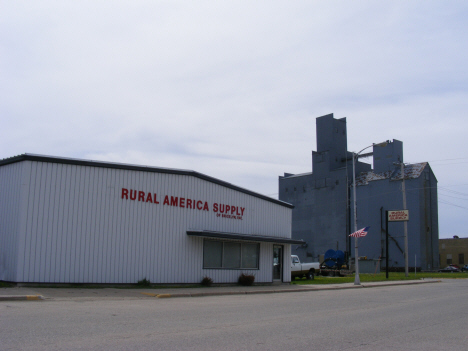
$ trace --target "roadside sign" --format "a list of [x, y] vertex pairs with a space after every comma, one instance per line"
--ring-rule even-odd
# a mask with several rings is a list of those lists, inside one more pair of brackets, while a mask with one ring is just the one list
[[388, 220], [389, 222], [398, 221], [408, 221], [409, 219], [409, 211], [407, 210], [397, 210], [395, 211], [388, 211]]

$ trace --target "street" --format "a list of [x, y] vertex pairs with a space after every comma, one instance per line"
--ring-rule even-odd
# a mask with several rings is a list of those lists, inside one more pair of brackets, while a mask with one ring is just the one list
[[343, 290], [266, 294], [157, 299], [153, 297], [141, 299], [86, 299], [52, 300], [28, 302], [18, 301], [0, 302], [0, 350], [256, 350], [464, 350], [467, 344], [468, 306], [466, 295], [468, 279], [447, 279], [440, 283]]

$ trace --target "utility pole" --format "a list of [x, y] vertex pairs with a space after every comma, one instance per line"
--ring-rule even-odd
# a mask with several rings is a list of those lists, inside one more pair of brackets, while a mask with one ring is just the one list
[[[409, 273], [408, 262], [408, 244], [407, 225], [407, 221], [404, 221], [404, 243], [405, 251], [404, 249], [405, 263], [405, 277], [408, 277]], [[405, 185], [404, 164], [403, 162], [400, 162], [402, 181], [402, 188], [403, 206], [403, 210], [407, 210], [406, 197]]]
[[[354, 232], [358, 231], [357, 230], [357, 216], [356, 207], [357, 209], [356, 200], [356, 188], [355, 169], [355, 165], [357, 158], [359, 154], [355, 154], [353, 151], [353, 200], [354, 222]], [[359, 264], [358, 259], [359, 261], [358, 252], [358, 237], [355, 237], [355, 278], [354, 285], [360, 285], [359, 268]], [[360, 151], [360, 152], [364, 150], [364, 149]]]

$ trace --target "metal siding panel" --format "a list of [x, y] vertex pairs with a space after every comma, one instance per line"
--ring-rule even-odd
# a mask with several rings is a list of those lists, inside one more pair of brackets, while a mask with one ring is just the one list
[[87, 211], [88, 203], [87, 199], [89, 198], [86, 193], [87, 189], [87, 183], [88, 167], [81, 167], [79, 171], [80, 176], [79, 187], [79, 203], [77, 230], [77, 257], [76, 266], [78, 266], [78, 280], [81, 284], [87, 282], [86, 277], [86, 268], [87, 264], [85, 259], [86, 243], [86, 237], [87, 229], [86, 231], [87, 219]]
[[85, 237], [86, 229], [86, 210], [87, 206], [85, 190], [86, 190], [86, 185], [87, 167], [81, 167], [75, 171], [78, 173], [78, 180], [75, 185], [77, 189], [78, 194], [77, 205], [77, 210], [76, 235], [75, 258], [74, 264], [75, 270], [75, 280], [80, 283], [84, 283], [85, 265], [84, 254], [85, 250], [86, 235]]
[[31, 208], [28, 214], [29, 216], [28, 221], [30, 221], [30, 233], [29, 231], [30, 241], [31, 245], [30, 246], [29, 267], [28, 282], [32, 282], [37, 281], [35, 275], [36, 259], [37, 241], [38, 235], [37, 220], [37, 216], [35, 216], [36, 211], [37, 212], [39, 197], [37, 193], [40, 186], [40, 178], [38, 175], [39, 169], [38, 171], [39, 166], [37, 162], [33, 162], [32, 173], [31, 191], [32, 195]]
[[99, 170], [95, 168], [91, 167], [89, 169], [87, 183], [87, 191], [86, 193], [88, 198], [86, 202], [87, 204], [87, 220], [86, 225], [87, 229], [85, 255], [87, 267], [87, 281], [93, 283], [98, 282], [98, 268], [97, 264], [98, 260], [97, 241], [97, 231], [98, 211], [99, 205], [95, 199], [94, 195], [98, 192], [97, 174]]
[[118, 212], [118, 208], [116, 204], [117, 199], [121, 196], [121, 190], [116, 187], [116, 183], [117, 183], [120, 172], [116, 171], [111, 172], [112, 176], [112, 183], [114, 187], [114, 197], [110, 197], [110, 201], [112, 209], [110, 215], [110, 221], [112, 224], [111, 230], [112, 230], [110, 258], [110, 282], [118, 282], [118, 264], [117, 247], [120, 233], [119, 231], [119, 227], [117, 224], [117, 220], [119, 217]]
[[[162, 247], [161, 238], [161, 233], [164, 233], [165, 225], [162, 217], [163, 208], [159, 208], [158, 216], [154, 216], [156, 222], [154, 227], [152, 253], [153, 258], [152, 276], [155, 282], [160, 282], [161, 268], [163, 264], [162, 258], [160, 254], [160, 248]], [[162, 189], [164, 189], [167, 181], [167, 176], [162, 175], [159, 177], [157, 177], [157, 184], [155, 190], [160, 193], [160, 204], [157, 206], [162, 206], [164, 201]]]
[[18, 179], [21, 179], [21, 197], [20, 202], [17, 208], [19, 225], [16, 238], [11, 238], [17, 240], [18, 249], [17, 262], [16, 261], [17, 269], [15, 281], [20, 282], [25, 281], [25, 268], [27, 247], [26, 238], [27, 216], [27, 210], [29, 195], [29, 187], [31, 163], [29, 161], [17, 166], [20, 170], [18, 175]]
[[107, 182], [105, 198], [106, 218], [106, 238], [105, 242], [106, 252], [106, 264], [107, 270], [106, 279], [106, 283], [111, 283], [114, 278], [113, 276], [114, 274], [113, 256], [112, 254], [114, 243], [115, 232], [114, 227], [113, 204], [114, 204], [113, 200], [118, 194], [115, 189], [115, 172], [111, 172], [110, 170], [106, 169], [106, 176]]
[[102, 233], [102, 262], [103, 276], [102, 281], [106, 283], [111, 283], [110, 278], [112, 269], [109, 261], [110, 257], [111, 244], [110, 240], [112, 235], [112, 231], [111, 226], [109, 221], [110, 217], [110, 213], [109, 194], [112, 190], [111, 174], [108, 169], [102, 169], [103, 185], [101, 189], [101, 217], [102, 225], [101, 229]]
[[149, 178], [145, 176], [145, 174], [141, 172], [138, 188], [139, 191], [143, 191], [145, 193], [145, 197], [143, 197], [143, 201], [138, 202], [139, 208], [137, 225], [138, 223], [138, 236], [136, 239], [138, 244], [136, 254], [136, 268], [137, 268], [135, 276], [136, 282], [140, 280], [145, 278], [151, 280], [148, 276], [147, 265], [147, 252], [148, 238], [149, 234], [147, 221], [150, 216], [151, 208], [152, 204], [146, 201], [148, 191], [150, 191], [148, 183]]
[[115, 186], [112, 180], [114, 172], [109, 169], [104, 169], [103, 175], [105, 180], [105, 191], [103, 195], [103, 199], [104, 207], [103, 205], [104, 217], [104, 250], [103, 254], [104, 258], [105, 273], [105, 283], [112, 283], [112, 273], [113, 269], [112, 260], [112, 250], [114, 233], [113, 229], [112, 220], [112, 199], [118, 195], [115, 191]]
[[146, 214], [145, 227], [145, 234], [146, 232], [144, 251], [144, 275], [148, 277], [146, 278], [151, 280], [150, 276], [152, 271], [152, 263], [153, 257], [152, 253], [153, 239], [154, 234], [153, 227], [154, 210], [157, 205], [154, 201], [158, 201], [156, 194], [156, 199], [154, 199], [154, 194], [156, 190], [155, 183], [155, 177], [148, 177], [146, 184], [148, 192], [151, 192], [152, 196], [153, 203], [148, 203]]
[[21, 165], [10, 165], [12, 166], [0, 169], [0, 177], [1, 181], [0, 190], [0, 280], [17, 281], [19, 273], [18, 266], [19, 250], [20, 246], [19, 237], [21, 225], [20, 224], [20, 209], [22, 196], [21, 195], [21, 175], [22, 169]]
[[[138, 270], [136, 275], [137, 281], [142, 279], [146, 277], [145, 256], [145, 244], [147, 240], [146, 219], [148, 215], [149, 207], [150, 204], [144, 201], [140, 203], [139, 220], [138, 224], [140, 228], [138, 242], [139, 242], [137, 256]], [[143, 191], [147, 195], [147, 178], [142, 172], [141, 177], [141, 185], [139, 189]]]
[[50, 281], [52, 266], [51, 262], [53, 258], [52, 253], [52, 244], [53, 240], [52, 235], [53, 235], [52, 230], [54, 217], [53, 216], [53, 195], [54, 189], [52, 185], [53, 183], [51, 178], [53, 174], [52, 169], [54, 165], [49, 163], [46, 170], [45, 189], [45, 195], [46, 193], [44, 204], [43, 231], [45, 239], [44, 246], [45, 252], [43, 264], [42, 268], [43, 272], [43, 281], [48, 282]]
[[77, 220], [73, 218], [76, 211], [75, 205], [75, 201], [76, 195], [74, 185], [76, 182], [76, 171], [73, 166], [70, 166], [68, 175], [67, 180], [67, 196], [65, 205], [67, 210], [65, 216], [66, 214], [66, 228], [67, 238], [66, 242], [65, 263], [66, 270], [65, 271], [65, 282], [75, 282], [75, 277], [74, 266], [73, 264], [75, 260], [75, 253], [74, 251], [75, 243], [74, 226]]
[[[140, 254], [142, 238], [143, 235], [142, 230], [141, 221], [142, 217], [142, 213], [144, 205], [139, 199], [139, 195], [137, 195], [137, 201], [135, 205], [136, 212], [135, 233], [132, 239], [132, 242], [134, 245], [132, 260], [132, 264], [134, 268], [133, 271], [133, 276], [132, 281], [136, 282], [143, 278], [139, 276], [140, 272]], [[140, 192], [142, 188], [142, 182], [143, 174], [140, 172], [138, 172], [137, 177], [137, 188]]]
[[[147, 186], [148, 191], [151, 191], [153, 198], [153, 204], [148, 207], [147, 217], [146, 224], [147, 238], [145, 254], [146, 259], [145, 266], [145, 274], [150, 281], [154, 281], [154, 263], [155, 259], [154, 254], [154, 247], [155, 243], [154, 236], [154, 217], [154, 210], [157, 205], [154, 201], [160, 202], [158, 198], [160, 196], [157, 185], [157, 179], [154, 177], [149, 177], [149, 181]], [[156, 193], [156, 199], [154, 199], [154, 193]]]
[[[133, 202], [132, 213], [132, 219], [131, 234], [129, 237], [129, 244], [130, 250], [128, 254], [128, 264], [129, 266], [127, 282], [131, 282], [135, 280], [136, 276], [136, 260], [135, 258], [137, 241], [138, 225], [139, 205], [137, 201], [138, 195], [136, 192], [136, 199], [134, 204]], [[138, 183], [139, 181], [139, 173], [135, 172], [133, 175], [133, 189], [137, 192], [140, 187]]]
[[45, 181], [47, 169], [47, 165], [39, 164], [40, 182], [38, 197], [38, 207], [36, 212], [37, 224], [37, 229], [36, 233], [37, 237], [36, 256], [35, 263], [35, 276], [38, 281], [43, 281], [44, 277], [44, 273], [45, 269], [44, 264], [46, 249], [46, 240], [44, 231], [45, 203], [45, 185], [46, 187]]
[[83, 279], [90, 283], [94, 283], [98, 282], [97, 273], [98, 275], [96, 263], [98, 259], [96, 240], [96, 235], [98, 203], [95, 201], [94, 194], [96, 194], [98, 187], [96, 181], [96, 173], [99, 171], [95, 168], [89, 167], [85, 175], [86, 181], [86, 207], [85, 211], [86, 215], [86, 223], [85, 227], [86, 229], [84, 253], [84, 258], [86, 267], [84, 268], [86, 272]]
[[[122, 258], [123, 265], [122, 269], [123, 273], [122, 278], [122, 282], [126, 282], [129, 281], [129, 274], [128, 270], [131, 268], [129, 267], [130, 261], [129, 252], [128, 252], [130, 245], [130, 241], [129, 237], [131, 234], [132, 227], [133, 225], [132, 221], [134, 216], [133, 215], [134, 206], [130, 206], [135, 204], [130, 201], [126, 202], [126, 206], [125, 221], [127, 225], [125, 226], [124, 237], [123, 255]], [[128, 177], [126, 180], [128, 185], [129, 191], [131, 197], [131, 191], [134, 187], [133, 183], [134, 173], [129, 171], [127, 175]]]
[[104, 266], [103, 252], [102, 221], [103, 223], [102, 202], [102, 191], [104, 183], [103, 180], [103, 169], [94, 169], [93, 175], [93, 189], [90, 195], [90, 200], [93, 205], [94, 220], [93, 221], [93, 237], [91, 250], [93, 254], [93, 263], [92, 267], [93, 275], [93, 282], [102, 283], [106, 281], [103, 278], [103, 264]]
[[77, 238], [76, 231], [78, 211], [78, 207], [77, 200], [79, 195], [77, 191], [76, 184], [78, 180], [79, 175], [77, 169], [71, 165], [70, 176], [70, 181], [69, 185], [70, 193], [69, 201], [70, 203], [67, 221], [68, 223], [68, 231], [69, 235], [67, 243], [67, 250], [68, 254], [67, 267], [68, 277], [67, 282], [77, 282], [76, 271], [76, 254]]
[[[128, 277], [128, 270], [129, 266], [128, 259], [129, 237], [132, 223], [131, 224], [133, 206], [131, 206], [131, 201], [125, 201], [125, 210], [123, 220], [124, 218], [124, 223], [122, 235], [123, 242], [121, 258], [122, 266], [121, 265], [122, 274], [121, 283], [126, 282]], [[132, 187], [131, 181], [133, 174], [128, 171], [125, 175], [125, 179], [126, 185], [129, 189], [129, 192]]]
[[111, 235], [112, 235], [111, 228], [109, 221], [109, 201], [108, 201], [111, 184], [110, 174], [109, 169], [102, 169], [102, 176], [104, 181], [101, 190], [101, 210], [102, 218], [101, 216], [102, 224], [102, 258], [103, 276], [102, 281], [106, 283], [110, 283], [110, 276], [111, 268], [109, 264], [109, 259], [110, 257], [109, 252], [110, 244], [109, 240]]
[[64, 265], [66, 252], [66, 239], [65, 232], [66, 224], [64, 204], [65, 202], [67, 188], [66, 185], [66, 179], [67, 169], [65, 165], [60, 165], [59, 169], [60, 189], [58, 200], [58, 209], [57, 242], [56, 263], [57, 261], [56, 281], [61, 283], [65, 282], [65, 269]]
[[[116, 264], [117, 268], [118, 282], [121, 283], [123, 282], [123, 255], [124, 239], [125, 227], [122, 221], [126, 215], [126, 207], [128, 203], [122, 199], [121, 200], [120, 205], [118, 209], [118, 217], [116, 217], [116, 220], [120, 220], [119, 222], [117, 236], [118, 234], [118, 239], [116, 243], [117, 244], [116, 251], [117, 252], [116, 257], [117, 261]], [[125, 177], [126, 173], [121, 170], [117, 171], [118, 175], [117, 180], [118, 178], [118, 184], [125, 184]]]
[[93, 245], [92, 247], [93, 238], [92, 223], [93, 219], [92, 215], [93, 211], [92, 191], [93, 187], [93, 179], [94, 169], [90, 167], [85, 167], [85, 175], [84, 177], [86, 186], [84, 192], [85, 190], [85, 199], [83, 205], [85, 207], [83, 213], [83, 230], [83, 238], [84, 240], [82, 249], [83, 267], [82, 278], [84, 282], [93, 282], [93, 274], [92, 255]]
[[[166, 238], [168, 235], [171, 223], [170, 222], [170, 206], [163, 206], [161, 213], [161, 232], [158, 233], [158, 248], [157, 248], [159, 260], [158, 263], [158, 267], [157, 282], [164, 282], [164, 278], [165, 270], [173, 270], [173, 267], [168, 267], [164, 269], [166, 260], [166, 255], [165, 257], [166, 250], [161, 249], [166, 247]], [[165, 196], [169, 196], [168, 194], [174, 193], [171, 187], [170, 181], [171, 175], [164, 175], [164, 183]]]
[[58, 207], [59, 203], [60, 188], [57, 184], [58, 175], [59, 169], [59, 165], [55, 165], [51, 170], [51, 185], [52, 183], [50, 198], [50, 213], [48, 227], [49, 235], [51, 236], [48, 247], [49, 253], [48, 257], [49, 261], [49, 269], [46, 275], [47, 281], [56, 282], [57, 256], [57, 244], [59, 235], [57, 230], [58, 222]]
[[[132, 247], [133, 241], [132, 239], [134, 235], [135, 215], [136, 214], [135, 207], [136, 209], [135, 203], [129, 203], [130, 207], [128, 209], [127, 215], [126, 220], [127, 218], [129, 224], [128, 226], [128, 230], [125, 234], [126, 243], [125, 258], [125, 267], [124, 282], [128, 282], [131, 280], [132, 276], [133, 267], [131, 265], [133, 248]], [[129, 188], [135, 189], [135, 181], [136, 173], [132, 173], [130, 176], [130, 184]]]

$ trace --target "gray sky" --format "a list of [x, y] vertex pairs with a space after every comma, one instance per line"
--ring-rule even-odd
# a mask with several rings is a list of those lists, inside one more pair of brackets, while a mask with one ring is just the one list
[[332, 112], [336, 118], [347, 117], [349, 151], [357, 151], [375, 142], [391, 139], [404, 141], [404, 162], [429, 162], [439, 182], [439, 207], [440, 237], [468, 236], [468, 159], [465, 142], [468, 125], [468, 20], [468, 2], [463, 1], [162, 1], [0, 1], [0, 158], [31, 153], [194, 170], [276, 198], [279, 174], [311, 172], [311, 151], [316, 149], [315, 118]]

